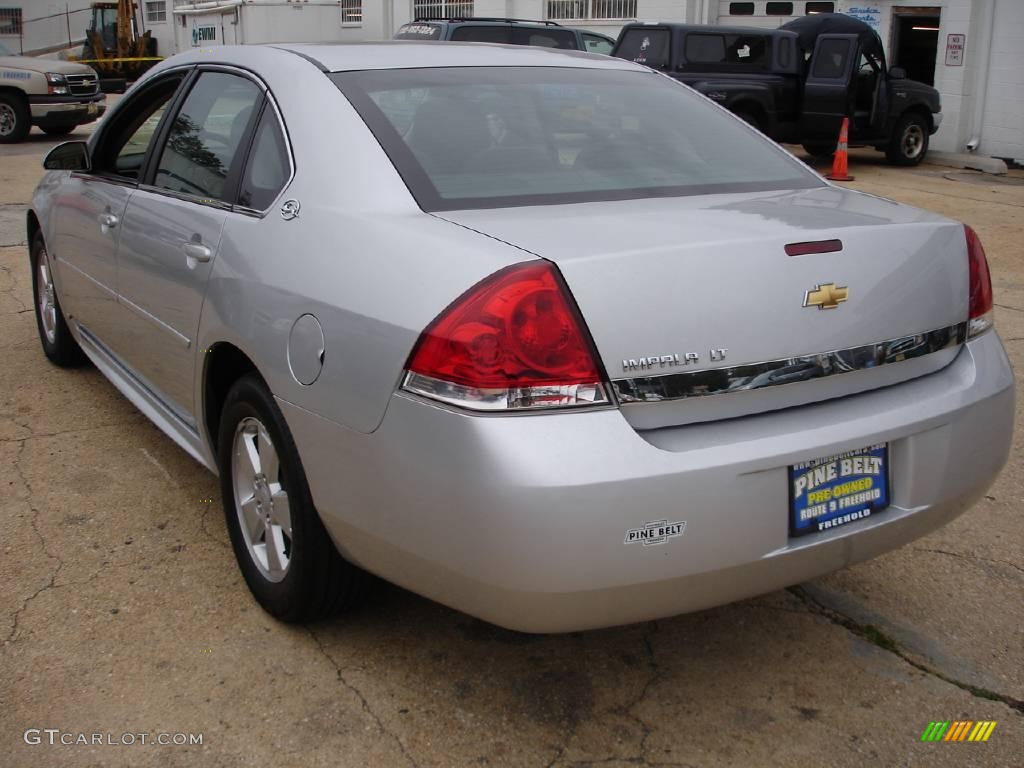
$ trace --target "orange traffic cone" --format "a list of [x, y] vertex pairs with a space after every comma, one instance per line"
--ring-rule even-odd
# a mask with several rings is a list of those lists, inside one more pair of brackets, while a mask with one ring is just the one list
[[853, 181], [854, 177], [848, 174], [848, 139], [849, 117], [844, 117], [842, 122], [835, 154], [831, 173], [826, 176], [827, 179], [835, 181]]

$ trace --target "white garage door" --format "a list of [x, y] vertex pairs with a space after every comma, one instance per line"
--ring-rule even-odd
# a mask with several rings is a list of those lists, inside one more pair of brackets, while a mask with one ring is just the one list
[[981, 151], [987, 155], [1014, 159], [1024, 163], [1024, 3], [1019, 0], [996, 0], [994, 29], [988, 82], [983, 123]]

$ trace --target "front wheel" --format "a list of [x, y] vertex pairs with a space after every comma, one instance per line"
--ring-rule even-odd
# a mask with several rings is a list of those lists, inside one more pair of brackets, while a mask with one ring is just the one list
[[919, 113], [913, 112], [902, 116], [897, 122], [886, 151], [886, 157], [891, 164], [902, 166], [914, 166], [919, 164], [923, 159], [927, 151], [929, 143], [930, 127], [926, 118]]
[[0, 94], [0, 144], [22, 142], [27, 136], [31, 127], [30, 113], [25, 99], [18, 95], [11, 93]]
[[86, 358], [80, 347], [68, 328], [56, 291], [51, 264], [44, 241], [39, 233], [33, 239], [30, 251], [30, 258], [33, 280], [33, 289], [36, 321], [41, 343], [44, 353], [50, 361], [61, 367], [73, 367], [84, 363]]
[[218, 461], [226, 523], [239, 567], [254, 597], [267, 612], [285, 622], [304, 622], [329, 616], [355, 604], [362, 591], [366, 574], [342, 558], [325, 529], [314, 506], [302, 464], [289, 429], [269, 390], [257, 375], [248, 375], [233, 384], [223, 407], [218, 440]]

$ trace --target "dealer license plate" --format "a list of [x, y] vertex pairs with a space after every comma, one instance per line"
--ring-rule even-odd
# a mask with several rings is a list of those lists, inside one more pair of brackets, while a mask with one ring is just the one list
[[89, 104], [87, 107], [87, 114], [91, 116], [97, 114], [98, 110], [98, 106], [95, 104]]
[[888, 507], [890, 497], [887, 444], [881, 444], [799, 464], [789, 467], [790, 499], [790, 535], [797, 536], [827, 530], [863, 519]]

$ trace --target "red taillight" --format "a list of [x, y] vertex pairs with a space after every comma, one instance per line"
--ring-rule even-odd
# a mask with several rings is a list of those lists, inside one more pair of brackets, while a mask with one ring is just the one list
[[974, 336], [993, 326], [993, 295], [990, 272], [985, 252], [976, 232], [969, 226], [964, 225], [969, 265], [969, 325], [968, 336]]
[[593, 348], [580, 317], [554, 267], [547, 262], [539, 261], [512, 266], [493, 274], [459, 298], [424, 331], [410, 357], [403, 387], [426, 396], [480, 410], [582, 405], [608, 402]]

